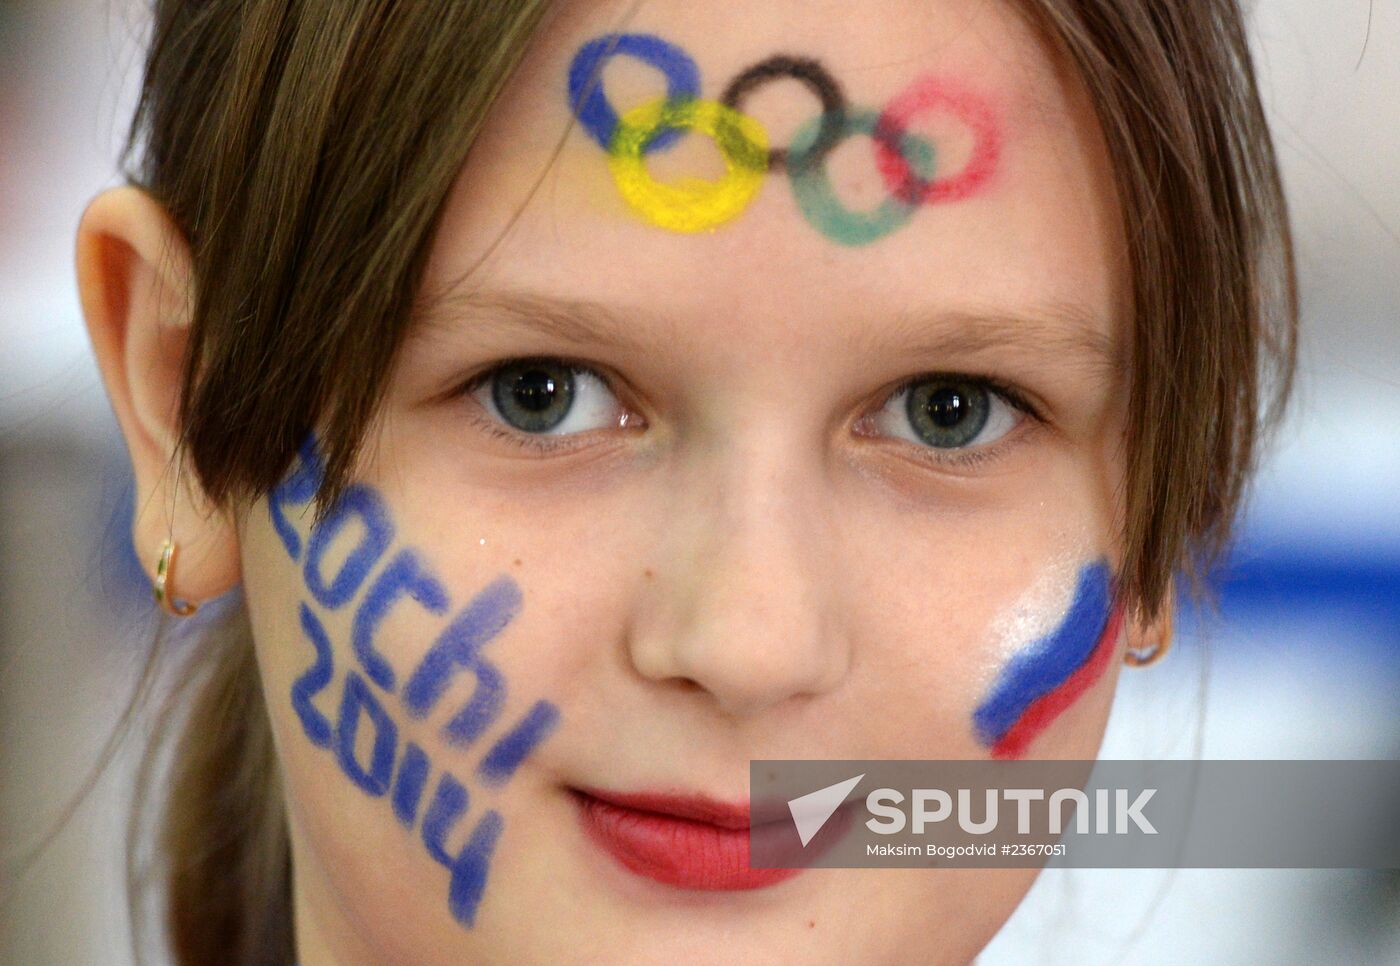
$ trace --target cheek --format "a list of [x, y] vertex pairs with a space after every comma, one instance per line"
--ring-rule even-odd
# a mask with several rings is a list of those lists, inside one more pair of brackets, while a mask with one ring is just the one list
[[[1030, 755], [1095, 758], [1111, 702], [1121, 611], [1113, 608], [1111, 563], [1092, 554], [1096, 542], [1086, 530], [1035, 528], [1032, 521], [1023, 521], [999, 534], [972, 527], [934, 524], [922, 531], [925, 543], [912, 544], [908, 529], [863, 542], [853, 575], [843, 607], [857, 619], [846, 628], [858, 656], [848, 687], [826, 697], [844, 705], [843, 719], [860, 725], [820, 752], [827, 757], [835, 746], [847, 757], [1020, 758]], [[884, 547], [905, 546], [897, 565]], [[869, 715], [875, 706], [888, 713]]]
[[1056, 627], [1064, 618], [1079, 566], [1099, 540], [1092, 519], [1066, 505], [1058, 516], [1034, 510], [1028, 512], [991, 507], [964, 514], [933, 513], [917, 518], [868, 513], [850, 521], [836, 557], [841, 563], [833, 612], [842, 615], [838, 631], [848, 638], [853, 659], [847, 684], [822, 697], [832, 708], [830, 718], [844, 723], [811, 751], [811, 757], [968, 759], [988, 756], [992, 744], [977, 729], [974, 719], [1013, 657]]
[[[340, 896], [404, 895], [403, 881], [419, 882], [414, 901], [431, 894], [461, 927], [471, 928], [488, 890], [495, 853], [508, 828], [513, 776], [559, 726], [556, 705], [527, 693], [509, 659], [512, 626], [523, 607], [523, 590], [508, 572], [479, 573], [474, 586], [445, 578], [394, 521], [377, 490], [353, 484], [321, 525], [310, 529], [309, 501], [316, 485], [316, 455], [303, 450], [299, 470], [269, 495], [264, 516], [249, 523], [246, 589], [268, 698], [287, 775], [294, 817], [317, 861], [319, 880]], [[355, 881], [355, 889], [340, 889], [339, 880]]]

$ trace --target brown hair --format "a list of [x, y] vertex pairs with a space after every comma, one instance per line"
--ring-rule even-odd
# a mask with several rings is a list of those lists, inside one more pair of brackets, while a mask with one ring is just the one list
[[[517, 65], [546, 8], [544, 0], [462, 0], [434, 4], [368, 0], [156, 0], [152, 41], [125, 158], [139, 154], [139, 166], [126, 176], [165, 205], [189, 241], [196, 282], [181, 414], [185, 451], [207, 496], [229, 506], [253, 500], [277, 484], [309, 429], [317, 427], [327, 466], [318, 504], [323, 511], [345, 485], [416, 307], [422, 270], [445, 198], [495, 97]], [[1174, 569], [1184, 570], [1196, 595], [1227, 541], [1264, 434], [1279, 421], [1293, 380], [1297, 319], [1294, 267], [1285, 204], [1236, 0], [1020, 0], [1018, 6], [1079, 71], [1093, 101], [1113, 165], [1128, 243], [1135, 311], [1123, 527], [1123, 590], [1140, 616], [1162, 607]], [[275, 761], [246, 625], [198, 648], [207, 664], [175, 750], [158, 846], [171, 940], [180, 963], [288, 963], [292, 955], [289, 856]]]

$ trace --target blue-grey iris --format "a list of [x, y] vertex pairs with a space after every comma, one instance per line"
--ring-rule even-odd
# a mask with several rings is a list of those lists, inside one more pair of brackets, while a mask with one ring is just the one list
[[502, 417], [515, 429], [530, 433], [546, 432], [558, 425], [569, 414], [574, 394], [574, 373], [570, 365], [552, 360], [520, 360], [502, 366], [492, 377], [492, 398]]
[[979, 435], [988, 422], [991, 396], [986, 388], [973, 382], [952, 378], [940, 377], [911, 385], [907, 398], [907, 414], [916, 434], [929, 445], [940, 448], [958, 448], [966, 446]]

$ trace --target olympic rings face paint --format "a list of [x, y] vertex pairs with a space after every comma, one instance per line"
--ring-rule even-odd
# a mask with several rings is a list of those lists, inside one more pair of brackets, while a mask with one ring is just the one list
[[[695, 232], [710, 229], [740, 214], [761, 186], [768, 161], [768, 135], [758, 122], [717, 102], [694, 99], [675, 101], [663, 98], [629, 111], [620, 121], [610, 146], [609, 161], [615, 180], [626, 201], [653, 224], [679, 232]], [[714, 139], [724, 158], [727, 174], [717, 182], [687, 177], [673, 184], [659, 182], [647, 171], [643, 157], [648, 145], [680, 129], [694, 129]]]
[[[917, 207], [897, 196], [889, 196], [872, 212], [854, 212], [845, 207], [837, 196], [826, 171], [825, 155], [830, 153], [831, 147], [823, 149], [822, 140], [825, 117], [807, 122], [793, 137], [790, 177], [795, 198], [808, 221], [834, 241], [851, 246], [868, 244], [902, 227], [912, 216]], [[907, 134], [898, 138], [899, 156], [923, 177], [932, 177], [935, 167], [934, 149], [924, 140]], [[857, 134], [875, 136], [880, 116], [869, 110], [859, 110], [845, 114], [835, 144]]]
[[[803, 217], [832, 240], [847, 246], [870, 244], [907, 223], [919, 205], [966, 200], [991, 182], [1001, 158], [1001, 139], [994, 113], [986, 101], [933, 74], [919, 78], [880, 111], [850, 107], [838, 81], [816, 60], [783, 54], [772, 56], [737, 74], [718, 101], [702, 100], [699, 67], [683, 49], [651, 34], [608, 34], [587, 42], [577, 53], [568, 72], [569, 102], [583, 127], [608, 153], [614, 179], [627, 202], [650, 223], [677, 232], [709, 231], [739, 215], [755, 196], [766, 171], [787, 173]], [[765, 128], [741, 110], [744, 101], [755, 89], [788, 77], [808, 87], [821, 103], [821, 114], [800, 128], [789, 147], [769, 149]], [[851, 212], [837, 199], [824, 166], [828, 155], [844, 140], [861, 133], [873, 140], [875, 165], [892, 196], [871, 212]], [[656, 181], [645, 168], [644, 155], [673, 145], [687, 128], [714, 138], [724, 157], [728, 173], [717, 183], [687, 177], [674, 185]], [[619, 54], [636, 57], [659, 69], [667, 79], [666, 97], [630, 110], [620, 120], [602, 88], [601, 72], [608, 60]], [[974, 136], [970, 159], [957, 174], [938, 176], [936, 147], [906, 131], [915, 116], [934, 112], [949, 113]]]
[[[744, 71], [728, 86], [720, 102], [737, 111], [742, 109], [742, 101], [754, 90], [776, 80], [792, 77], [807, 86], [817, 97], [823, 108], [818, 133], [807, 153], [806, 163], [821, 162], [845, 136], [843, 128], [847, 106], [846, 98], [835, 78], [814, 59], [776, 55]], [[768, 166], [770, 170], [789, 171], [789, 149], [775, 148], [769, 151]]]
[[[585, 44], [575, 56], [569, 72], [569, 101], [580, 122], [599, 145], [608, 150], [619, 123], [618, 114], [607, 99], [602, 87], [602, 69], [611, 58], [618, 55], [628, 55], [644, 61], [660, 70], [667, 79], [667, 101], [681, 102], [698, 97], [700, 92], [700, 76], [698, 66], [685, 51], [655, 36], [639, 34], [608, 34]], [[645, 146], [647, 151], [665, 149], [679, 140], [683, 129], [675, 128], [663, 131]]]

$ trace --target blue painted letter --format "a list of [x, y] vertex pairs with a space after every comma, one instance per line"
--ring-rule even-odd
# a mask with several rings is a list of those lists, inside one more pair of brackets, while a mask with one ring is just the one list
[[[359, 673], [350, 670], [346, 676], [337, 729], [336, 753], [345, 774], [366, 793], [374, 797], [382, 796], [388, 788], [392, 770], [398, 730]], [[356, 734], [362, 710], [371, 719], [376, 730], [369, 769], [363, 768], [355, 757]]]
[[446, 611], [449, 604], [446, 590], [421, 562], [417, 554], [407, 549], [401, 551], [376, 579], [356, 611], [352, 631], [353, 647], [368, 677], [382, 689], [391, 692], [395, 689], [395, 674], [386, 659], [375, 649], [373, 637], [378, 626], [392, 606], [402, 597], [410, 597], [431, 613], [440, 615]]
[[302, 628], [316, 651], [316, 661], [291, 685], [291, 703], [301, 722], [305, 734], [312, 743], [320, 747], [328, 747], [331, 741], [331, 726], [325, 716], [313, 706], [311, 699], [328, 685], [333, 675], [333, 660], [330, 642], [322, 624], [306, 604], [302, 603], [300, 607], [300, 616]]
[[468, 808], [467, 790], [449, 774], [443, 773], [424, 821], [422, 833], [424, 843], [430, 855], [450, 870], [449, 907], [454, 917], [468, 927], [473, 925], [476, 911], [484, 893], [492, 856], [503, 828], [503, 818], [494, 810], [488, 810], [478, 823], [462, 850], [454, 858], [446, 851], [445, 842], [447, 835]]
[[430, 764], [425, 752], [416, 743], [408, 742], [400, 762], [392, 793], [392, 804], [396, 816], [403, 826], [411, 829], [416, 819]]
[[[322, 524], [314, 529], [310, 539], [304, 571], [305, 584], [318, 602], [327, 609], [335, 609], [347, 603], [359, 589], [369, 572], [386, 550], [393, 538], [393, 526], [379, 497], [368, 487], [356, 484], [348, 487]], [[358, 545], [348, 556], [338, 572], [328, 584], [322, 571], [322, 559], [326, 551], [348, 521], [356, 516], [362, 521], [365, 531]]]
[[500, 785], [507, 781], [522, 762], [557, 726], [560, 716], [557, 707], [548, 701], [541, 700], [536, 702], [522, 720], [506, 734], [497, 740], [477, 768], [477, 773], [487, 784]]
[[309, 437], [299, 451], [297, 469], [270, 491], [267, 498], [269, 511], [272, 523], [291, 559], [295, 561], [300, 558], [301, 548], [300, 537], [284, 512], [284, 507], [306, 505], [313, 499], [323, 477], [323, 468], [316, 450], [314, 437]]
[[481, 735], [499, 714], [505, 695], [504, 679], [498, 670], [480, 654], [481, 648], [504, 629], [519, 612], [522, 600], [518, 585], [507, 574], [494, 581], [478, 594], [442, 633], [426, 654], [406, 685], [403, 701], [411, 717], [422, 718], [435, 705], [458, 669], [471, 670], [476, 680], [472, 697], [444, 727], [444, 735], [451, 744], [467, 745]]

